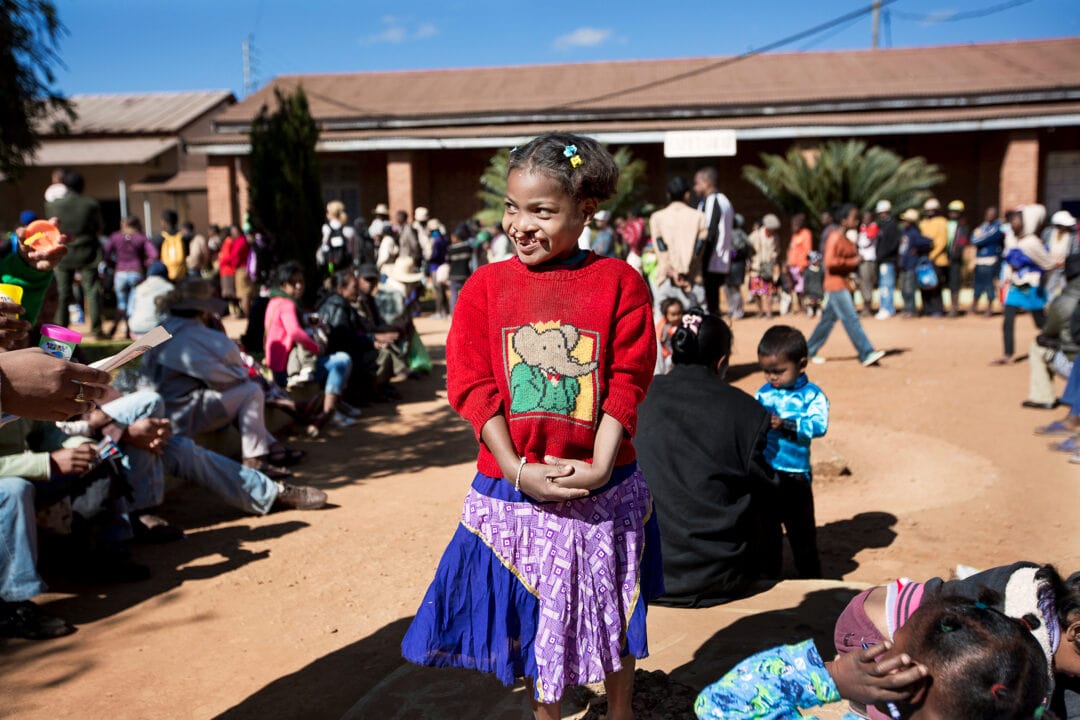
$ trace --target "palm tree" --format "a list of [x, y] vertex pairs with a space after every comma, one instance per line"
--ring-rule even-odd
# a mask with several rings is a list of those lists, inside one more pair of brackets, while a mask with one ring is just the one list
[[938, 166], [928, 163], [924, 157], [903, 158], [890, 150], [877, 146], [869, 147], [862, 141], [850, 140], [845, 142], [831, 141], [813, 150], [793, 146], [784, 156], [761, 153], [762, 167], [748, 165], [743, 168], [743, 177], [771, 201], [788, 213], [805, 212], [809, 224], [817, 228], [822, 212], [849, 201], [865, 210], [872, 209], [880, 199], [888, 199], [896, 212], [918, 206], [933, 193], [930, 189], [946, 180]]
[[[612, 197], [600, 205], [600, 209], [608, 210], [613, 216], [623, 214], [640, 200], [643, 189], [643, 181], [646, 171], [646, 162], [641, 159], [634, 159], [630, 148], [622, 147], [613, 153], [613, 158], [620, 171], [615, 193]], [[494, 225], [500, 222], [503, 215], [509, 159], [509, 151], [503, 148], [493, 156], [480, 179], [481, 190], [476, 194], [485, 207], [474, 216], [485, 225]]]

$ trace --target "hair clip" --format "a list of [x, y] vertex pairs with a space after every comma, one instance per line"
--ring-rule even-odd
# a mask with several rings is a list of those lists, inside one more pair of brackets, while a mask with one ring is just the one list
[[976, 601], [975, 603], [975, 607], [979, 609], [984, 609], [982, 610], [988, 609], [988, 605], [981, 601]]
[[991, 686], [990, 691], [992, 695], [996, 699], [1000, 699], [1000, 693], [1005, 692], [1007, 689], [1005, 685], [1000, 683], [996, 683]]
[[698, 335], [703, 316], [691, 313], [687, 313], [683, 315], [681, 324], [685, 328], [689, 329], [695, 336]]
[[1043, 716], [1046, 710], [1045, 703], [1034, 710], [1033, 716], [1034, 720], [1040, 720]]
[[575, 168], [581, 165], [583, 161], [578, 152], [576, 145], [566, 145], [563, 152], [564, 157], [568, 158], [572, 167]]

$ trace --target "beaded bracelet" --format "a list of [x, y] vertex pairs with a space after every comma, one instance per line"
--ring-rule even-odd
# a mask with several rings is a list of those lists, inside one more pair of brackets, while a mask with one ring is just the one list
[[520, 484], [521, 474], [524, 467], [526, 463], [526, 457], [522, 456], [520, 459], [520, 461], [515, 480], [514, 488], [516, 492], [520, 492]]

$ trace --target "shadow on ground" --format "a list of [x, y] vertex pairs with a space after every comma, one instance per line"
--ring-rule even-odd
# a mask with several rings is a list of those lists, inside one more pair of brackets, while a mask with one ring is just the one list
[[870, 548], [882, 548], [890, 546], [897, 537], [894, 527], [898, 521], [897, 516], [886, 512], [875, 511], [860, 513], [849, 519], [833, 521], [817, 528], [818, 544], [824, 578], [839, 580], [858, 569], [859, 564], [854, 557], [861, 551]]
[[719, 678], [740, 660], [752, 654], [777, 645], [794, 643], [812, 637], [823, 657], [831, 658], [833, 654], [833, 628], [836, 618], [858, 591], [845, 588], [810, 591], [798, 606], [753, 614], [737, 621], [719, 631], [701, 645], [691, 661], [674, 669], [669, 675], [671, 679], [689, 686], [698, 691]]

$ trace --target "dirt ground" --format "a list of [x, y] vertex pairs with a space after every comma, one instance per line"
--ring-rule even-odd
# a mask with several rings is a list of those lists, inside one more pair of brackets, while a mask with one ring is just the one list
[[[521, 698], [468, 672], [418, 670], [402, 663], [397, 648], [458, 517], [476, 448], [471, 431], [446, 405], [442, 344], [448, 324], [424, 318], [418, 324], [438, 366], [430, 378], [402, 383], [403, 403], [370, 409], [357, 427], [294, 443], [311, 453], [296, 479], [327, 489], [332, 504], [324, 510], [243, 517], [195, 486], [173, 490], [162, 514], [187, 530], [188, 539], [170, 546], [139, 546], [136, 557], [154, 569], [151, 581], [126, 585], [77, 587], [56, 579], [43, 607], [79, 625], [76, 635], [50, 642], [10, 641], [0, 645], [0, 716], [24, 718], [419, 718], [504, 717], [492, 709], [500, 702], [519, 718]], [[829, 363], [809, 370], [831, 399], [831, 430], [813, 451], [834, 470], [814, 482], [825, 576], [844, 583], [785, 583], [760, 596], [709, 611], [650, 611], [651, 658], [641, 664], [644, 670], [663, 670], [695, 690], [727, 669], [732, 659], [760, 647], [829, 631], [835, 613], [858, 583], [877, 583], [901, 575], [919, 578], [949, 573], [959, 562], [981, 568], [1021, 559], [1052, 561], [1067, 570], [1080, 568], [1080, 538], [1074, 517], [1080, 501], [1080, 466], [1071, 466], [1031, 430], [1063, 413], [1022, 409], [1029, 366], [989, 367], [988, 361], [1000, 353], [1000, 318], [967, 317], [955, 320], [867, 320], [864, 327], [877, 347], [891, 351], [879, 368], [862, 369], [839, 325], [824, 351]], [[750, 393], [761, 384], [753, 352], [767, 322], [752, 319], [736, 322], [733, 379]], [[1035, 330], [1021, 317], [1018, 340], [1024, 348]], [[392, 698], [425, 695], [428, 710]], [[812, 320], [790, 320], [809, 334]]]

